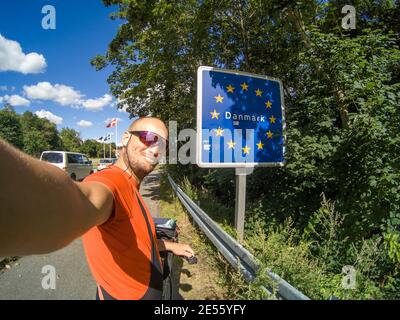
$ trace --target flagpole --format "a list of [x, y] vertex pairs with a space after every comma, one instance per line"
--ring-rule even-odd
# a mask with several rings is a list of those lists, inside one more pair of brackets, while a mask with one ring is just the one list
[[116, 125], [116, 135], [114, 136], [116, 136], [115, 140], [116, 144], [115, 142], [116, 146], [116, 148], [115, 153], [116, 155], [117, 147], [117, 141], [118, 141], [117, 137], [118, 131], [117, 132], [118, 128], [118, 120], [117, 118]]
[[[117, 118], [113, 118], [107, 125], [106, 128], [111, 128], [115, 126], [116, 128], [115, 134], [116, 148], [117, 146], [117, 138], [118, 140], [117, 134], [118, 136], [117, 127], [118, 122]], [[108, 140], [110, 145], [109, 148], [110, 149], [109, 152], [110, 158], [112, 158], [112, 150], [111, 133], [109, 133], [107, 137], [107, 141]]]

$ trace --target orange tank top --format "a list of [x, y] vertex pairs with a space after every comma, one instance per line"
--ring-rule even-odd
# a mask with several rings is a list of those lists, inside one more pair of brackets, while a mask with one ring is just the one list
[[89, 267], [97, 283], [110, 295], [115, 299], [128, 300], [150, 299], [154, 300], [161, 299], [162, 293], [162, 271], [155, 230], [154, 222], [138, 190], [138, 186], [135, 179], [118, 167], [112, 166], [87, 177], [83, 182], [101, 182], [112, 192], [114, 199], [114, 210], [108, 221], [100, 226], [93, 227], [83, 237], [83, 242]]

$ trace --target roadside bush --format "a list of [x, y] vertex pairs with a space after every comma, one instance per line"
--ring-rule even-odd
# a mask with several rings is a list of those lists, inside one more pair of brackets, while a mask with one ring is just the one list
[[[335, 203], [328, 199], [323, 193], [320, 207], [311, 216], [308, 225], [302, 230], [298, 229], [290, 217], [281, 223], [273, 219], [267, 219], [262, 211], [262, 207], [254, 205], [246, 217], [244, 245], [253, 253], [260, 263], [260, 269], [254, 283], [246, 284], [239, 274], [225, 274], [225, 283], [232, 288], [232, 297], [240, 299], [273, 299], [276, 295], [268, 296], [260, 286], [270, 287], [275, 295], [276, 286], [266, 274], [265, 270], [270, 270], [277, 274], [312, 299], [320, 299], [325, 300], [335, 297], [342, 299], [400, 299], [400, 265], [397, 260], [398, 240], [396, 236], [381, 236], [377, 235], [368, 239], [352, 240], [346, 234], [343, 229], [347, 217], [336, 210]], [[235, 232], [232, 221], [220, 217], [231, 215], [233, 209], [220, 203], [217, 198], [206, 190], [199, 190], [192, 185], [188, 179], [184, 179], [183, 189], [191, 198], [200, 203], [201, 208], [221, 225], [227, 232], [234, 236]], [[354, 268], [354, 281], [343, 270], [345, 266]]]

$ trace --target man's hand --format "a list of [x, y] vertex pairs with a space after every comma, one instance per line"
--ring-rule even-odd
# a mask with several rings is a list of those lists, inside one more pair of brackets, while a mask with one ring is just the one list
[[194, 251], [192, 249], [189, 245], [185, 244], [172, 242], [168, 241], [160, 240], [161, 244], [160, 245], [160, 250], [163, 251], [170, 251], [174, 254], [178, 256], [185, 257], [189, 258], [195, 255]]

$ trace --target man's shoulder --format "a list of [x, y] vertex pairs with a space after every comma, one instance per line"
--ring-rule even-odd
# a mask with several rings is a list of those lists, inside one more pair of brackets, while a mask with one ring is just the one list
[[122, 175], [122, 172], [118, 171], [120, 170], [115, 170], [115, 168], [111, 166], [106, 168], [105, 168], [99, 171], [95, 172], [86, 178], [94, 177], [111, 176], [117, 176]]
[[84, 182], [101, 182], [105, 184], [114, 191], [115, 189], [119, 189], [120, 190], [129, 187], [129, 182], [126, 178], [123, 171], [118, 169], [114, 167], [110, 167], [94, 173], [84, 179]]

